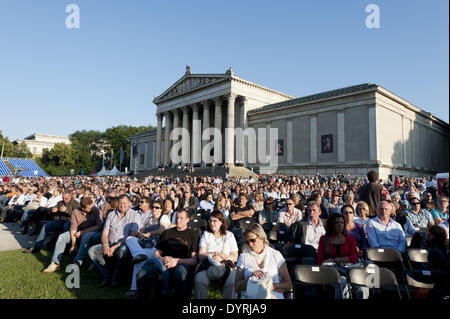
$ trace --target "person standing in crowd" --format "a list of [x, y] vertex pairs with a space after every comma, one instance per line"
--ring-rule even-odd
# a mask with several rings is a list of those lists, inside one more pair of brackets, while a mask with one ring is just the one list
[[369, 220], [366, 228], [369, 246], [375, 248], [393, 248], [401, 252], [405, 252], [406, 246], [406, 238], [401, 225], [393, 220], [390, 216], [392, 211], [392, 205], [386, 201], [382, 201], [377, 205], [378, 212], [378, 216]]
[[359, 200], [366, 202], [369, 207], [369, 217], [373, 217], [377, 216], [377, 205], [381, 202], [382, 198], [382, 194], [383, 186], [378, 183], [378, 174], [372, 170], [368, 172], [367, 177], [369, 182], [360, 188], [358, 193], [359, 195]]

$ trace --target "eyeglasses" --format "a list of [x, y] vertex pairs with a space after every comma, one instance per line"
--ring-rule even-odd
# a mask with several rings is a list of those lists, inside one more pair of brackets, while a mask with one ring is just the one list
[[248, 239], [246, 242], [247, 244], [254, 243], [255, 243], [258, 237], [252, 239]]
[[411, 205], [419, 205], [421, 203], [419, 202], [413, 202], [415, 203], [411, 203]]
[[161, 209], [161, 207], [159, 206], [152, 206], [153, 209]]
[[343, 214], [353, 214], [353, 211], [344, 211]]
[[143, 201], [140, 201], [140, 204], [148, 203], [147, 202]]

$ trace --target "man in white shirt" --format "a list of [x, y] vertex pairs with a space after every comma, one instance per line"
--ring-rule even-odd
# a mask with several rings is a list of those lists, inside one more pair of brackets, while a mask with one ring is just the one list
[[309, 245], [313, 247], [317, 250], [319, 245], [319, 241], [320, 237], [326, 233], [324, 226], [326, 220], [320, 219], [321, 211], [320, 206], [318, 202], [314, 201], [309, 201], [307, 207], [308, 217], [302, 220], [291, 225], [288, 232], [288, 241], [292, 242], [296, 244], [305, 245]]
[[214, 203], [212, 194], [208, 194], [205, 200], [200, 201], [199, 205], [197, 209], [198, 210], [202, 209], [207, 211], [211, 211], [214, 210], [215, 201]]
[[406, 246], [406, 238], [401, 225], [393, 220], [390, 216], [392, 211], [392, 206], [389, 202], [381, 201], [377, 206], [378, 216], [368, 221], [366, 229], [367, 229], [367, 236], [370, 247], [389, 248], [393, 248], [402, 252], [405, 252]]
[[306, 234], [304, 244], [313, 246], [317, 250], [319, 245], [319, 241], [320, 237], [326, 233], [323, 222], [320, 218], [321, 210], [317, 202], [309, 202], [307, 206], [309, 213], [309, 218], [307, 219]]
[[301, 211], [293, 206], [295, 205], [293, 200], [289, 198], [289, 199], [286, 200], [286, 207], [281, 210], [280, 210], [278, 218], [278, 223], [282, 223], [286, 225], [287, 229], [288, 228], [294, 223], [298, 221], [301, 221], [303, 217]]

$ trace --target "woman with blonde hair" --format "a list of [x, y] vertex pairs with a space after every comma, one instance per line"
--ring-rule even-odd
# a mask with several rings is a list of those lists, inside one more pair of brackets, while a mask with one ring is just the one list
[[247, 292], [247, 285], [250, 279], [255, 280], [260, 280], [269, 278], [272, 282], [267, 292], [272, 298], [280, 299], [284, 299], [283, 292], [291, 290], [291, 282], [287, 266], [285, 260], [280, 252], [270, 247], [266, 234], [262, 226], [258, 224], [250, 224], [244, 231], [243, 236], [250, 249], [240, 255], [237, 264], [237, 268], [235, 280], [235, 288], [236, 292], [241, 293], [243, 298], [253, 298]]
[[255, 211], [257, 213], [263, 210], [264, 208], [264, 196], [262, 192], [260, 191], [255, 191], [254, 194], [254, 199], [253, 204], [252, 204]]
[[355, 208], [356, 213], [355, 218], [354, 216], [353, 222], [357, 223], [365, 227], [365, 226], [369, 220], [368, 215], [369, 217], [369, 207], [367, 203], [363, 201], [359, 201], [356, 206], [356, 210]]

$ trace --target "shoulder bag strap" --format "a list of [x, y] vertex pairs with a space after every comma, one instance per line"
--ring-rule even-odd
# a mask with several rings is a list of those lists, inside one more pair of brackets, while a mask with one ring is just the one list
[[325, 235], [325, 255], [324, 260], [328, 259], [329, 255], [329, 242], [328, 237], [329, 236]]

